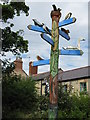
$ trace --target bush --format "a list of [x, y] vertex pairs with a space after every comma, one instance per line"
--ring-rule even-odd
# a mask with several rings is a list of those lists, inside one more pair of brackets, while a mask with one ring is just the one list
[[64, 118], [62, 119], [66, 118], [64, 119], [69, 118], [77, 118], [81, 120], [83, 119], [88, 120], [90, 119], [90, 106], [89, 108], [90, 104], [90, 96], [88, 95], [83, 94], [81, 95], [73, 94], [71, 95], [67, 92], [63, 92], [62, 87], [62, 86], [59, 87], [58, 102], [58, 118]]
[[[3, 103], [3, 118], [24, 118], [33, 119], [31, 120], [39, 119], [43, 120], [48, 118], [49, 98], [49, 96], [38, 96], [36, 90], [34, 81], [30, 78], [26, 79], [26, 80], [22, 78], [19, 76], [13, 75], [15, 76], [4, 76], [3, 79], [3, 89], [2, 93]], [[82, 120], [82, 119], [89, 120], [90, 118], [90, 96], [86, 95], [79, 95], [79, 96], [75, 94], [71, 95], [67, 92], [63, 92], [62, 87], [63, 86], [60, 86], [58, 92], [58, 119], [65, 119], [76, 118]]]
[[44, 96], [38, 96], [37, 104], [36, 108], [33, 112], [29, 117], [33, 120], [34, 119], [35, 120], [36, 119], [40, 119], [44, 120], [44, 119], [48, 118], [48, 108], [49, 98], [48, 97], [43, 95]]
[[28, 111], [32, 111], [35, 107], [37, 99], [37, 97], [35, 85], [34, 81], [29, 78], [25, 79], [20, 77], [21, 76], [14, 75], [12, 76], [4, 76], [2, 82], [3, 80], [2, 90], [3, 88], [2, 95], [2, 101], [3, 113], [3, 117], [7, 116], [9, 112], [10, 113], [12, 111], [13, 111], [17, 110], [26, 112]]

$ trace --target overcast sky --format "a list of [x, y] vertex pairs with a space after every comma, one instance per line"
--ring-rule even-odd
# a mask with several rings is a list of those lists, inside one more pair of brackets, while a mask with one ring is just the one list
[[[59, 56], [59, 69], [60, 67], [64, 70], [68, 70], [85, 66], [89, 65], [88, 64], [88, 0], [81, 0], [83, 2], [80, 2], [80, 0], [77, 0], [73, 2], [71, 2], [73, 0], [69, 0], [70, 2], [66, 2], [67, 0], [62, 0], [64, 1], [62, 2], [46, 2], [47, 0], [44, 2], [34, 2], [38, 0], [33, 0], [33, 2], [28, 2], [30, 1], [26, 0], [26, 4], [30, 7], [29, 14], [29, 15], [27, 18], [23, 13], [20, 17], [16, 17], [12, 20], [9, 20], [14, 22], [14, 25], [13, 30], [15, 31], [21, 29], [25, 30], [24, 31], [24, 39], [27, 39], [29, 42], [29, 52], [25, 54], [22, 54], [23, 65], [23, 69], [24, 69], [28, 75], [29, 70], [29, 61], [37, 61], [36, 56], [39, 55], [45, 59], [51, 58], [50, 57], [50, 49], [51, 49], [50, 45], [43, 40], [40, 36], [40, 33], [35, 32], [28, 30], [27, 26], [30, 24], [34, 24], [33, 23], [32, 19], [34, 18], [38, 20], [42, 23], [42, 22], [46, 24], [49, 28], [51, 28], [52, 22], [50, 15], [50, 13], [52, 9], [52, 4], [54, 4], [58, 7], [62, 9], [61, 14], [62, 12], [62, 15], [60, 19], [60, 21], [64, 20], [65, 17], [68, 12], [72, 12], [72, 17], [76, 17], [77, 21], [74, 24], [65, 26], [64, 28], [69, 29], [70, 33], [70, 41], [65, 40], [65, 39], [60, 36], [59, 39], [59, 48], [70, 46], [77, 46], [77, 42], [78, 38], [82, 37], [85, 38], [86, 41], [85, 42], [81, 42], [81, 49], [82, 49], [84, 53], [83, 56]], [[50, 66], [49, 65], [45, 65], [43, 66], [39, 66], [38, 69], [38, 73], [49, 71]], [[15, 56], [11, 56], [13, 55], [9, 53], [7, 55], [8, 58], [12, 58], [12, 62], [13, 61], [15, 60]], [[57, 0], [59, 1], [61, 0]]]

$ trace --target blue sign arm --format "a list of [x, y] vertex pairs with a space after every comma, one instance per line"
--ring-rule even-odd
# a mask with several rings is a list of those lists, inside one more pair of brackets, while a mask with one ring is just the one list
[[59, 51], [59, 55], [83, 55], [83, 51], [81, 50], [66, 50], [62, 49], [60, 50]]
[[59, 30], [59, 35], [60, 35], [65, 38], [65, 39], [70, 40], [69, 34], [68, 36], [65, 32], [64, 32], [61, 30]]
[[[59, 49], [59, 55], [78, 55], [79, 56], [83, 54], [83, 51], [81, 50], [65, 50], [61, 49], [60, 51]], [[42, 60], [34, 61], [32, 64], [32, 66], [37, 66], [46, 65], [50, 64], [50, 59], [45, 59], [47, 60]]]
[[75, 23], [76, 19], [74, 16], [73, 18], [67, 19], [60, 22], [59, 23], [59, 27], [60, 27], [74, 23]]
[[37, 66], [46, 65], [50, 64], [50, 60], [48, 59], [46, 60], [42, 60], [34, 61], [32, 64], [32, 66]]
[[52, 39], [44, 33], [42, 33], [41, 36], [43, 39], [51, 45], [54, 46], [54, 43]]
[[29, 30], [31, 30], [39, 32], [45, 33], [45, 30], [41, 27], [36, 26], [32, 25], [29, 25], [27, 26]]
[[[41, 27], [36, 26], [32, 25], [29, 25], [27, 26], [29, 30], [32, 30], [38, 32], [46, 33], [47, 34], [43, 28]], [[60, 35], [65, 38], [65, 39], [70, 40], [70, 37], [64, 32], [60, 30], [59, 31], [59, 35]], [[49, 28], [50, 32], [52, 31], [50, 30]]]

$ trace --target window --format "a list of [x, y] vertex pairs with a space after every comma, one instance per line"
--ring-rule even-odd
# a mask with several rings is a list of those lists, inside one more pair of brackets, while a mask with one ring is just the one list
[[67, 85], [64, 85], [63, 87], [63, 91], [66, 92], [67, 92]]
[[86, 82], [81, 82], [80, 85], [80, 92], [87, 91], [87, 86]]

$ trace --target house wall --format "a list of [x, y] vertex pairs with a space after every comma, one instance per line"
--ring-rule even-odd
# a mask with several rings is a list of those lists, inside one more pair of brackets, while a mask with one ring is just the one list
[[[89, 91], [90, 87], [90, 80], [88, 79], [77, 79], [77, 80], [65, 82], [62, 82], [62, 85], [67, 85], [67, 90], [69, 91], [71, 87], [71, 93], [75, 93], [75, 92], [79, 93], [80, 91], [80, 83], [85, 82], [86, 82], [87, 86], [87, 92], [89, 92], [90, 90]], [[89, 82], [89, 83], [88, 84], [88, 82]]]
[[45, 95], [45, 84], [42, 88], [42, 95]]
[[41, 86], [41, 81], [37, 81], [36, 84], [37, 92], [40, 96]]
[[[87, 91], [90, 95], [90, 78], [86, 78], [88, 79], [78, 79], [73, 81], [63, 82], [62, 81], [62, 85], [67, 85], [67, 91], [70, 91], [70, 93], [78, 93], [79, 95], [80, 89], [80, 83], [85, 82], [86, 82], [87, 86]], [[41, 94], [41, 81], [37, 81], [36, 88], [37, 86], [37, 92], [40, 96]], [[45, 93], [45, 85], [42, 85], [42, 95], [46, 94]]]
[[41, 81], [37, 81], [36, 84], [37, 91], [38, 95], [41, 95], [41, 91], [42, 91], [42, 95], [46, 94], [45, 93], [45, 85], [43, 86], [42, 84], [42, 90], [41, 87]]
[[88, 80], [88, 92], [90, 96], [90, 77]]

